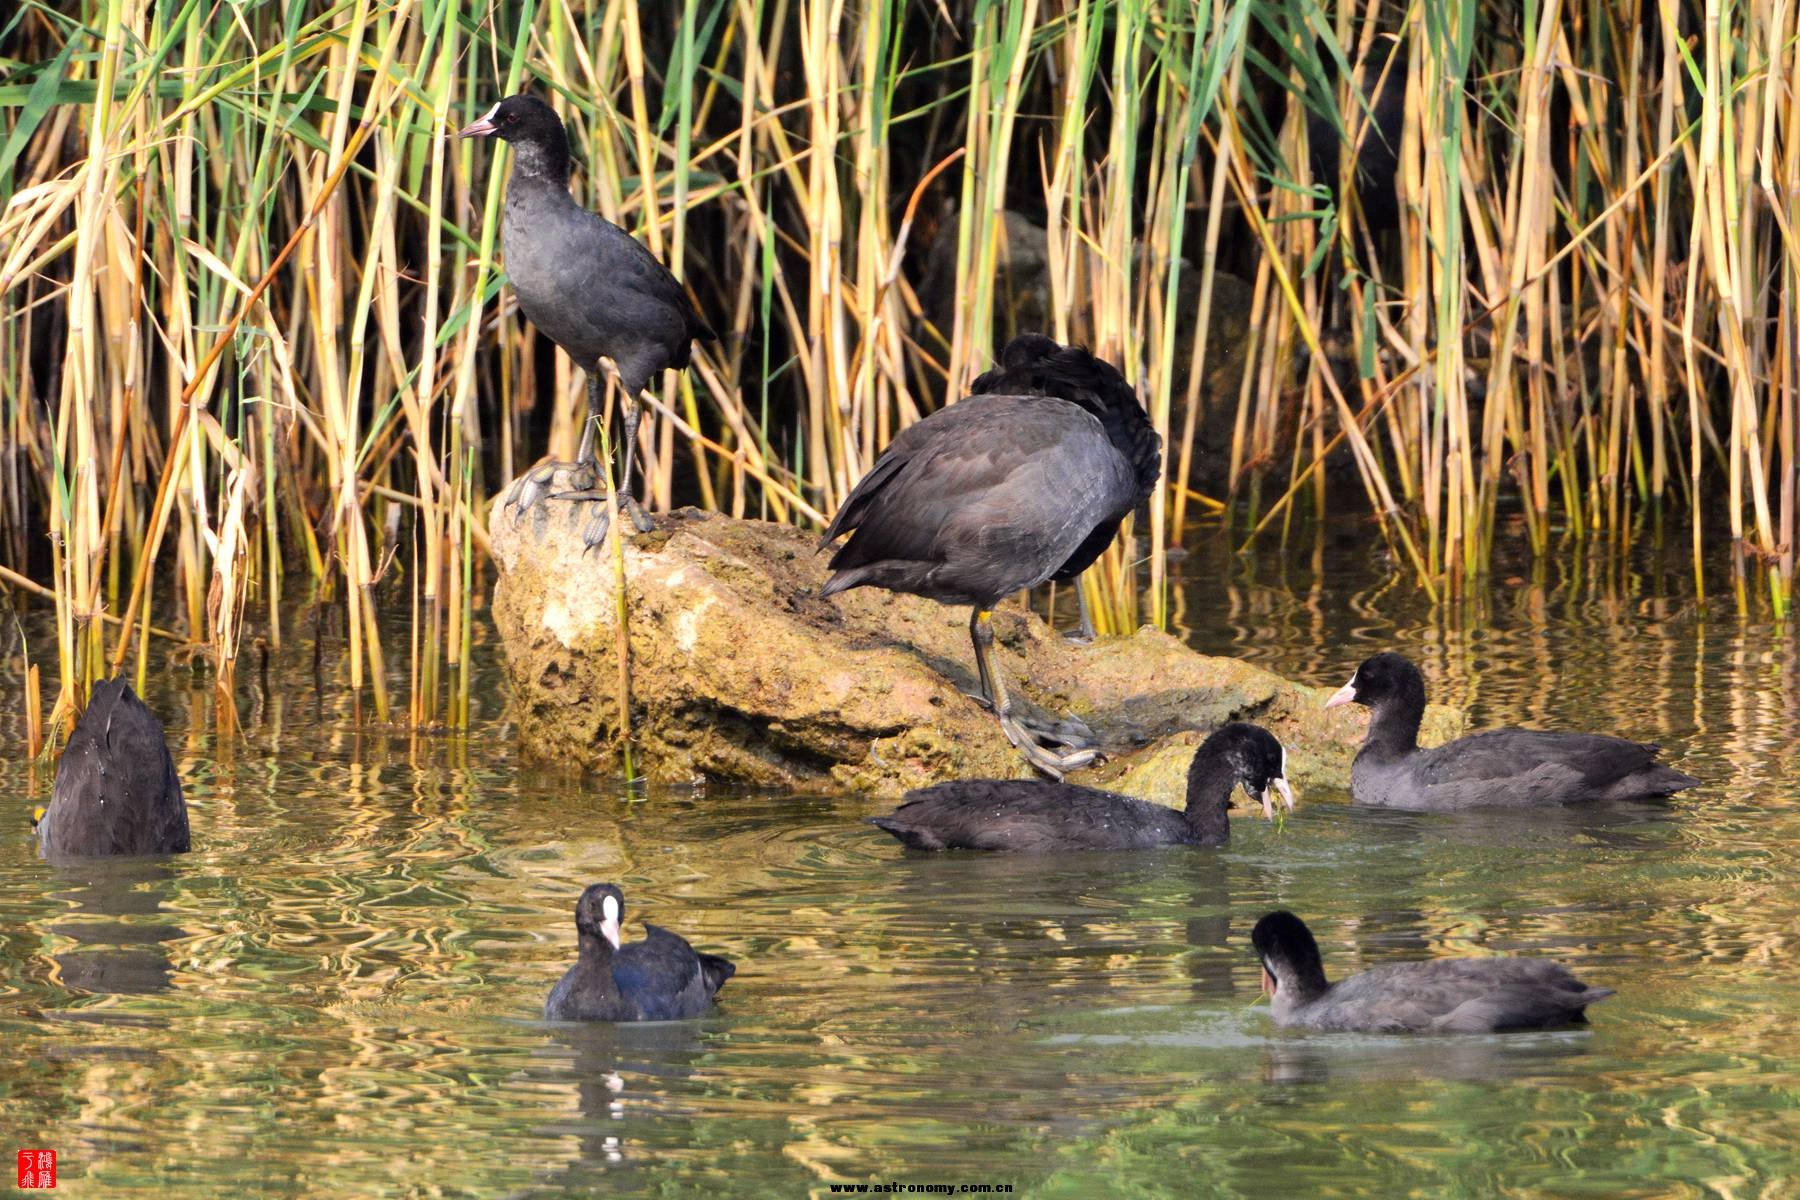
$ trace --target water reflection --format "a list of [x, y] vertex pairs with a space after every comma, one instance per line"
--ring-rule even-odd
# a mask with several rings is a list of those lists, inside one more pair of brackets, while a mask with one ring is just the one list
[[1400, 1084], [1422, 1080], [1487, 1084], [1575, 1069], [1592, 1046], [1592, 1031], [1580, 1028], [1553, 1032], [1435, 1039], [1425, 1054], [1409, 1039], [1348, 1036], [1272, 1037], [1261, 1046], [1264, 1081], [1272, 1085], [1326, 1085], [1335, 1087]]
[[[73, 859], [48, 866], [47, 899], [67, 905], [63, 918], [46, 927], [55, 939], [75, 942], [76, 948], [58, 950], [52, 957], [55, 968], [51, 981], [77, 994], [146, 994], [168, 990], [171, 969], [166, 944], [182, 936], [178, 925], [152, 919], [166, 911], [174, 871], [167, 859]], [[122, 1019], [98, 1008], [85, 1015], [94, 1020]]]
[[617, 1025], [556, 1025], [525, 1075], [528, 1079], [572, 1092], [573, 1108], [566, 1117], [540, 1126], [541, 1135], [563, 1145], [562, 1164], [536, 1181], [542, 1186], [554, 1186], [569, 1195], [592, 1194], [630, 1184], [633, 1176], [658, 1164], [656, 1127], [683, 1114], [663, 1098], [686, 1091], [700, 1069], [705, 1051], [701, 1022], [685, 1021]]

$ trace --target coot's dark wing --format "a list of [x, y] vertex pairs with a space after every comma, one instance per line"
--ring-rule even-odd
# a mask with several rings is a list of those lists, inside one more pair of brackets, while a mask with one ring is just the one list
[[1464, 804], [1477, 801], [1504, 804], [1564, 803], [1612, 794], [1623, 784], [1623, 794], [1661, 794], [1694, 784], [1695, 780], [1657, 762], [1658, 746], [1609, 736], [1516, 729], [1502, 729], [1474, 735], [1416, 754], [1408, 765], [1413, 779], [1423, 787], [1460, 795]]
[[1385, 1032], [1417, 1031], [1478, 1032], [1550, 1026], [1581, 1020], [1583, 1007], [1613, 994], [1609, 989], [1591, 988], [1577, 980], [1563, 965], [1546, 959], [1497, 957], [1396, 964], [1375, 968], [1337, 983], [1315, 1009], [1323, 1028]]
[[1611, 988], [1585, 987], [1570, 977], [1566, 986], [1511, 982], [1496, 987], [1479, 997], [1470, 999], [1438, 1020], [1433, 1027], [1436, 1031], [1449, 1033], [1482, 1032], [1548, 1028], [1585, 1022], [1585, 1007], [1615, 994]]
[[522, 309], [535, 326], [587, 369], [600, 355], [614, 359], [629, 389], [645, 386], [657, 370], [688, 365], [693, 337], [711, 334], [677, 279], [642, 245], [611, 222], [574, 204], [564, 191], [515, 180], [509, 185], [505, 235], [506, 268]]
[[190, 847], [188, 820], [181, 788], [160, 722], [121, 678], [98, 682], [59, 764], [51, 803], [38, 829], [43, 852], [82, 856], [137, 855], [186, 852]]
[[631, 291], [678, 313], [685, 322], [687, 335], [671, 366], [679, 368], [687, 366], [690, 350], [688, 343], [695, 339], [706, 341], [716, 340], [717, 336], [696, 309], [687, 291], [668, 268], [644, 245], [624, 230], [596, 214], [583, 211], [583, 215], [590, 218], [595, 240], [604, 248], [607, 265], [616, 272], [615, 281], [629, 286]]
[[970, 849], [1021, 853], [1136, 848], [1179, 843], [1186, 833], [1182, 815], [1163, 806], [1093, 788], [1031, 780], [974, 780], [947, 783], [909, 793], [906, 802], [889, 815], [870, 820], [911, 848], [927, 850]]
[[1102, 514], [1083, 540], [1050, 577], [1057, 582], [1069, 582], [1094, 563], [1115, 538], [1122, 520], [1153, 493], [1161, 474], [1161, 439], [1128, 382], [1116, 368], [1078, 346], [1063, 346], [1042, 335], [1022, 335], [1004, 348], [999, 364], [973, 381], [971, 394], [1045, 395], [1075, 404], [1100, 420], [1111, 444], [1128, 462], [1134, 486], [1113, 496], [1110, 508]]
[[1073, 405], [1047, 398], [988, 395], [968, 398], [903, 431], [849, 497], [826, 533], [827, 541], [849, 531], [852, 537], [832, 558], [833, 577], [822, 591], [824, 595], [866, 584], [919, 594], [951, 603], [988, 603], [1045, 580], [1131, 488], [1129, 467], [1109, 444], [1097, 419]]
[[624, 945], [613, 956], [613, 977], [620, 994], [637, 1009], [641, 1020], [681, 1019], [698, 1015], [711, 1006], [713, 993], [699, 957], [686, 940], [663, 928], [647, 924], [645, 940]]

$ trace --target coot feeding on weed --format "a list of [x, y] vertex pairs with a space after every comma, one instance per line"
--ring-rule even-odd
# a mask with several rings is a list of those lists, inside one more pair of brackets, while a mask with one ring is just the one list
[[664, 370], [688, 366], [692, 340], [716, 338], [677, 279], [643, 246], [619, 227], [578, 205], [569, 193], [570, 151], [564, 123], [548, 105], [530, 95], [510, 95], [460, 131], [458, 137], [493, 136], [509, 142], [514, 152], [501, 225], [505, 266], [522, 311], [531, 322], [586, 372], [589, 409], [575, 463], [542, 463], [518, 480], [507, 501], [526, 510], [546, 496], [557, 471], [573, 469], [575, 488], [554, 498], [592, 502], [593, 515], [583, 529], [584, 542], [591, 547], [604, 541], [608, 523], [604, 487], [594, 450], [596, 427], [603, 411], [602, 358], [615, 365], [622, 392], [623, 451], [618, 486], [619, 502], [639, 533], [653, 528], [631, 492], [641, 391]]
[[1274, 815], [1270, 792], [1278, 790], [1290, 811], [1294, 803], [1285, 775], [1285, 750], [1273, 736], [1257, 726], [1234, 722], [1213, 733], [1197, 750], [1189, 768], [1186, 811], [1092, 788], [1033, 780], [974, 780], [951, 782], [913, 791], [893, 814], [869, 820], [914, 850], [972, 849], [1024, 853], [1118, 849], [1141, 849], [1185, 844], [1222, 846], [1229, 838], [1227, 810], [1234, 790], [1240, 783], [1262, 803], [1266, 817]]
[[859, 586], [874, 586], [973, 608], [971, 634], [984, 699], [994, 710], [1007, 737], [1040, 770], [1054, 777], [1092, 761], [1094, 750], [1074, 747], [1079, 737], [1031, 725], [1014, 715], [1005, 686], [991, 658], [992, 610], [1001, 599], [1054, 578], [1072, 579], [1099, 558], [1123, 520], [1155, 487], [1161, 468], [1161, 442], [1129, 384], [1115, 368], [1079, 348], [1027, 334], [1006, 345], [999, 366], [977, 380], [970, 396], [901, 431], [847, 498], [824, 535], [825, 544], [851, 534], [829, 563], [834, 573], [820, 593], [825, 596]]
[[576, 905], [579, 957], [545, 1000], [545, 1019], [621, 1022], [683, 1019], [697, 1016], [709, 1009], [719, 988], [736, 973], [734, 964], [721, 956], [696, 953], [686, 939], [646, 922], [646, 939], [623, 946], [620, 941], [623, 906], [622, 891], [612, 884], [595, 884], [584, 890]]
[[1439, 960], [1380, 966], [1332, 984], [1326, 981], [1317, 944], [1304, 922], [1288, 911], [1266, 914], [1253, 929], [1252, 942], [1262, 964], [1262, 990], [1271, 997], [1271, 1015], [1276, 1024], [1331, 1031], [1469, 1033], [1545, 1028], [1585, 1022], [1584, 1008], [1615, 994], [1612, 989], [1585, 985], [1561, 964], [1545, 959], [1514, 957]]
[[190, 849], [189, 825], [182, 789], [159, 721], [122, 677], [96, 683], [58, 764], [51, 802], [36, 823], [41, 855], [82, 857], [182, 853]]
[[1415, 810], [1452, 810], [1483, 806], [1533, 806], [1662, 796], [1697, 785], [1698, 779], [1655, 761], [1660, 747], [1609, 736], [1506, 728], [1468, 736], [1432, 749], [1419, 749], [1416, 739], [1426, 704], [1423, 678], [1415, 665], [1397, 653], [1383, 652], [1363, 661], [1349, 682], [1329, 699], [1326, 708], [1355, 703], [1371, 708], [1370, 728], [1352, 766], [1352, 795], [1358, 803]]

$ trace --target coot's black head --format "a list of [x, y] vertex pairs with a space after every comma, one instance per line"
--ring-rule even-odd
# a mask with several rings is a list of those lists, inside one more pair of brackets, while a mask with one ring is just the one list
[[459, 138], [493, 136], [512, 143], [534, 143], [546, 146], [566, 146], [567, 138], [563, 122], [548, 104], [529, 94], [515, 94], [500, 101], [480, 118], [466, 126], [458, 134]]
[[611, 884], [594, 884], [585, 889], [576, 905], [576, 922], [579, 933], [603, 939], [615, 950], [620, 946], [623, 911], [623, 897], [619, 888]]
[[1382, 652], [1366, 660], [1359, 666], [1349, 682], [1329, 699], [1327, 709], [1353, 702], [1376, 710], [1396, 704], [1403, 709], [1417, 708], [1421, 713], [1425, 705], [1425, 693], [1423, 677], [1417, 667], [1405, 657], [1393, 652]]
[[1014, 337], [1001, 351], [999, 358], [1002, 369], [1018, 370], [1030, 367], [1052, 358], [1064, 351], [1065, 347], [1045, 334], [1028, 333]]
[[1279, 792], [1288, 810], [1294, 807], [1292, 791], [1285, 777], [1286, 763], [1285, 749], [1273, 735], [1253, 724], [1238, 722], [1226, 725], [1209, 736], [1196, 753], [1195, 764], [1191, 771], [1203, 769], [1209, 763], [1223, 763], [1232, 773], [1235, 783], [1240, 784], [1263, 805], [1265, 818], [1273, 818], [1272, 792]]
[[1321, 958], [1316, 941], [1307, 926], [1291, 912], [1278, 910], [1262, 917], [1253, 929], [1252, 943], [1263, 967], [1263, 992], [1272, 996], [1285, 987], [1302, 996], [1314, 994], [1326, 987]]

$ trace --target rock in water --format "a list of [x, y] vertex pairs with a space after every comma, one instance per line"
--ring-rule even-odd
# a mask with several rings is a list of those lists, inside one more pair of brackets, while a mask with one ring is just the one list
[[[653, 532], [625, 541], [635, 763], [654, 781], [724, 783], [816, 792], [857, 791], [884, 797], [951, 779], [1028, 777], [1030, 772], [989, 715], [964, 693], [976, 690], [964, 614], [928, 600], [866, 588], [819, 600], [828, 571], [813, 531], [689, 510], [675, 512]], [[1029, 710], [1080, 715], [1098, 735], [1109, 761], [1070, 780], [1180, 805], [1187, 765], [1204, 734], [1232, 720], [1254, 719], [1288, 746], [1290, 779], [1345, 786], [1363, 723], [1322, 709], [1329, 689], [1300, 686], [1236, 660], [1203, 656], [1153, 629], [1080, 647], [1055, 634], [1043, 620], [1010, 602], [995, 616], [998, 655]], [[493, 614], [504, 645], [512, 712], [526, 756], [611, 771], [619, 768], [614, 570], [611, 548], [588, 552], [572, 506], [539, 507], [523, 514], [495, 504], [488, 528], [499, 573]], [[1440, 737], [1461, 729], [1456, 715], [1434, 705], [1426, 727]]]

